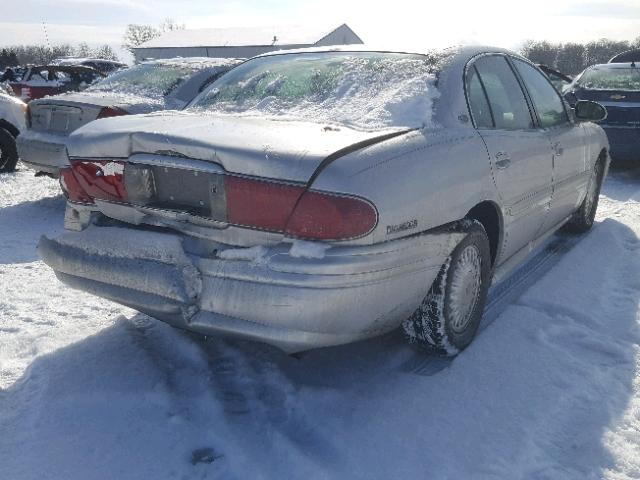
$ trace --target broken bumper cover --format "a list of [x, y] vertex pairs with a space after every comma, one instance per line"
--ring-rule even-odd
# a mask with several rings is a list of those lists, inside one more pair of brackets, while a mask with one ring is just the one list
[[346, 343], [377, 335], [395, 328], [417, 308], [444, 261], [462, 237], [461, 233], [449, 232], [429, 233], [372, 246], [331, 247], [322, 258], [294, 258], [289, 255], [289, 246], [284, 244], [268, 248], [263, 256], [255, 261], [218, 259], [213, 247], [208, 254], [186, 253], [181, 235], [120, 228], [92, 226], [81, 232], [69, 232], [56, 239], [41, 238], [38, 248], [41, 257], [55, 272], [59, 279], [70, 286], [124, 304], [177, 327], [209, 335], [225, 335], [261, 341], [291, 352]]

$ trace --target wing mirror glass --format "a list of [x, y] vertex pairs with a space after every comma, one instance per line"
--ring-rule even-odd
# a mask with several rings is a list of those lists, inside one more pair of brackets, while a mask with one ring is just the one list
[[596, 102], [585, 100], [579, 100], [574, 107], [575, 117], [580, 121], [590, 121], [597, 122], [607, 118], [607, 111], [605, 107]]

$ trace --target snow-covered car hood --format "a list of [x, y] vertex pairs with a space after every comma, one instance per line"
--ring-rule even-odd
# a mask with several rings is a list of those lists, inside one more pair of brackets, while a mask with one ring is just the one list
[[86, 105], [102, 107], [114, 107], [122, 109], [132, 114], [148, 113], [167, 108], [178, 108], [183, 106], [178, 104], [172, 105], [166, 105], [166, 98], [137, 95], [128, 93], [93, 91], [84, 91], [82, 92], [72, 92], [45, 98], [31, 102], [37, 105], [53, 104], [58, 105]]
[[67, 146], [70, 158], [126, 158], [133, 154], [144, 153], [171, 155], [215, 162], [230, 172], [296, 181], [307, 181], [324, 159], [345, 149], [356, 149], [404, 133], [407, 129], [391, 129], [371, 131], [362, 131], [318, 123], [280, 120], [262, 117], [245, 117], [177, 112], [164, 112], [155, 114], [120, 117], [93, 122], [75, 131], [69, 138]]

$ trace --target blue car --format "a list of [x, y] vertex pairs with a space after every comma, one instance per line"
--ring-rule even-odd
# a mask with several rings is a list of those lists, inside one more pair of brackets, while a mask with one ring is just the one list
[[595, 101], [606, 107], [608, 114], [607, 118], [598, 123], [607, 133], [610, 144], [610, 155], [613, 162], [619, 164], [640, 161], [640, 64], [631, 63], [610, 63], [591, 66], [582, 72], [565, 91], [565, 98], [573, 108], [578, 100], [588, 100]]

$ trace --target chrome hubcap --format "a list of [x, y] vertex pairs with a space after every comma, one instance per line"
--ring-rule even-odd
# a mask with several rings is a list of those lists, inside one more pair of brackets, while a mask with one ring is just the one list
[[475, 245], [468, 245], [461, 253], [451, 271], [450, 304], [449, 312], [450, 314], [450, 326], [455, 332], [460, 333], [466, 329], [470, 321], [478, 298], [481, 285], [481, 262], [479, 250]]

